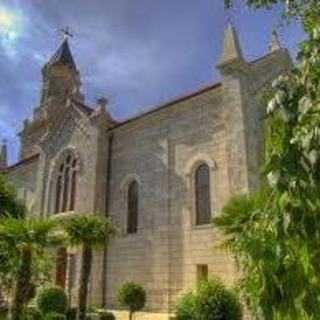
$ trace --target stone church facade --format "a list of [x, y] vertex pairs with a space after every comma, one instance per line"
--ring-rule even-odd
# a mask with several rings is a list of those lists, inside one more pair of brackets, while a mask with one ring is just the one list
[[[287, 72], [291, 65], [291, 59], [286, 49], [281, 48], [274, 33], [269, 53], [258, 60], [247, 62], [242, 55], [235, 29], [229, 25], [225, 32], [222, 54], [217, 66], [221, 74], [221, 82], [212, 85], [163, 105], [139, 116], [121, 123], [114, 120], [109, 113], [107, 99], [100, 98], [94, 107], [87, 106], [80, 91], [81, 81], [66, 38], [42, 70], [43, 81], [40, 104], [35, 110], [31, 120], [26, 120], [20, 134], [21, 149], [19, 162], [11, 166], [6, 164], [6, 150], [4, 146], [0, 158], [0, 168], [16, 186], [20, 197], [24, 199], [30, 213], [45, 218], [82, 213], [110, 216], [120, 232], [104, 250], [95, 253], [93, 270], [90, 285], [90, 303], [105, 306], [110, 309], [118, 309], [116, 298], [117, 289], [128, 280], [141, 284], [147, 290], [147, 302], [146, 311], [154, 314], [153, 318], [168, 319], [168, 314], [173, 310], [177, 296], [194, 287], [199, 279], [215, 274], [231, 285], [237, 277], [237, 272], [230, 258], [216, 247], [219, 242], [219, 234], [210, 223], [211, 217], [217, 214], [232, 195], [253, 190], [259, 183], [259, 169], [263, 152], [263, 127], [264, 109], [259, 99], [263, 91], [277, 75]], [[75, 295], [79, 270], [79, 253], [67, 249], [57, 252], [57, 282], [66, 287], [71, 297]]]

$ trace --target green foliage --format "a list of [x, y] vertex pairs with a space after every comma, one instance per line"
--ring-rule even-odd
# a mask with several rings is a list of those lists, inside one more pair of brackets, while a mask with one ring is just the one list
[[67, 310], [68, 306], [68, 300], [66, 295], [63, 289], [59, 287], [50, 287], [48, 288], [44, 288], [39, 294], [37, 298], [37, 305], [42, 314], [46, 315], [46, 314], [54, 312], [60, 314], [65, 314]]
[[[306, 11], [313, 7], [313, 5], [318, 5], [318, 0], [242, 0], [243, 4], [244, 4], [251, 8], [256, 9], [270, 9], [276, 7], [283, 10], [283, 17], [288, 18], [303, 18]], [[233, 4], [238, 2], [238, 0], [224, 0], [225, 7], [229, 9]]]
[[102, 320], [116, 320], [116, 318], [112, 312], [105, 311], [101, 311], [100, 313], [99, 311], [99, 319]]
[[178, 300], [176, 308], [176, 316], [177, 320], [218, 320], [222, 319], [235, 320], [242, 320], [242, 308], [237, 296], [232, 290], [225, 288], [221, 282], [215, 279], [213, 279], [207, 282], [202, 282], [199, 286], [197, 291], [187, 294]]
[[40, 310], [33, 306], [28, 306], [30, 307], [27, 307], [24, 313], [24, 320], [42, 320], [42, 315], [40, 311]]
[[146, 301], [146, 293], [144, 289], [140, 285], [133, 282], [127, 282], [119, 289], [118, 294], [118, 300], [120, 304], [124, 307], [126, 307], [131, 313], [136, 312], [143, 309], [145, 305]]
[[55, 312], [50, 312], [48, 313], [44, 316], [44, 320], [66, 320], [66, 315]]
[[0, 320], [7, 320], [8, 316], [8, 310], [0, 310]]
[[310, 320], [319, 318], [320, 310], [320, 215], [320, 62], [320, 1], [290, 1], [299, 5], [298, 16], [301, 20], [308, 38], [301, 46], [298, 65], [291, 73], [276, 80], [272, 85], [274, 94], [267, 107], [266, 160], [263, 174], [269, 186], [255, 194], [234, 198], [224, 209], [221, 217], [213, 220], [226, 235], [225, 244], [236, 258], [242, 270], [241, 290], [256, 319], [277, 320]]
[[84, 244], [84, 243], [91, 246], [100, 246], [104, 245], [107, 240], [114, 235], [115, 235], [116, 231], [110, 220], [101, 216], [90, 214], [85, 215], [77, 215], [71, 218], [67, 219], [63, 219], [61, 222], [66, 233], [68, 237], [70, 244], [76, 246]]
[[72, 218], [60, 220], [66, 235], [69, 243], [74, 246], [82, 246], [82, 255], [80, 283], [78, 291], [78, 320], [86, 320], [87, 299], [88, 291], [88, 284], [90, 277], [93, 254], [93, 247], [101, 247], [105, 245], [110, 238], [115, 235], [116, 231], [110, 219], [108, 219], [97, 215], [90, 214], [86, 215], [76, 215]]
[[191, 292], [186, 294], [179, 299], [178, 300], [176, 306], [176, 320], [191, 320], [196, 319], [197, 311], [197, 299], [195, 294]]
[[17, 200], [16, 190], [15, 189], [12, 185], [8, 183], [4, 175], [0, 174], [0, 217], [2, 216], [3, 217], [8, 216], [6, 217], [23, 218], [25, 215], [25, 209], [24, 205]]
[[[2, 288], [9, 290], [13, 287], [13, 283], [15, 282], [19, 268], [23, 249], [28, 247], [33, 251], [32, 268], [31, 279], [34, 283], [45, 282], [49, 277], [49, 272], [52, 266], [51, 260], [48, 258], [51, 254], [44, 250], [47, 246], [55, 244], [57, 240], [53, 233], [55, 226], [55, 222], [36, 219], [26, 219], [2, 218], [0, 221], [0, 273]], [[28, 291], [30, 295], [32, 292]]]
[[32, 296], [33, 287], [42, 273], [38, 266], [37, 262], [45, 256], [45, 248], [54, 243], [56, 238], [52, 233], [55, 227], [55, 222], [51, 220], [29, 219], [1, 218], [0, 221], [0, 254], [1, 258], [4, 263], [0, 266], [0, 274], [2, 277], [2, 285], [7, 286], [12, 288], [14, 283], [14, 293], [12, 305], [12, 319], [16, 320], [21, 319], [23, 308], [28, 302]]

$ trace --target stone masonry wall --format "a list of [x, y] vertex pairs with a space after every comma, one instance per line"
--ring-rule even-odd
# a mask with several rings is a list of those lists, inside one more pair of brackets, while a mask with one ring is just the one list
[[[234, 269], [226, 255], [213, 247], [218, 244], [219, 236], [211, 225], [196, 227], [194, 223], [193, 172], [202, 161], [210, 165], [212, 206], [213, 214], [217, 214], [229, 196], [229, 191], [226, 162], [225, 127], [223, 121], [222, 88], [218, 87], [151, 115], [119, 127], [114, 130], [114, 147], [112, 151], [112, 169], [110, 199], [111, 206], [110, 213], [121, 231], [121, 235], [111, 243], [108, 250], [107, 271], [107, 307], [118, 307], [115, 296], [118, 288], [125, 282], [131, 280], [139, 283], [146, 288], [148, 297], [147, 310], [168, 312], [174, 304], [177, 296], [188, 289], [192, 289], [196, 282], [196, 272], [197, 264], [205, 264], [209, 266], [209, 272], [218, 275], [230, 283], [235, 276]], [[126, 197], [128, 184], [135, 178], [139, 184], [139, 225], [137, 234], [126, 235]]]

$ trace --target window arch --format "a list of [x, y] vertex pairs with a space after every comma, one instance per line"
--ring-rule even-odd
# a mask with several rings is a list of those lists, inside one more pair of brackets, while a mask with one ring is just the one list
[[127, 233], [130, 234], [137, 233], [138, 227], [138, 199], [139, 187], [138, 182], [135, 180], [128, 185], [127, 207]]
[[211, 206], [210, 183], [210, 168], [206, 163], [202, 163], [202, 164], [198, 166], [195, 172], [195, 197], [196, 225], [200, 225], [209, 224], [211, 219]]
[[58, 168], [58, 173], [56, 178], [55, 195], [55, 204], [54, 213], [73, 211], [75, 206], [76, 191], [78, 175], [78, 159], [72, 154], [68, 154], [61, 162]]

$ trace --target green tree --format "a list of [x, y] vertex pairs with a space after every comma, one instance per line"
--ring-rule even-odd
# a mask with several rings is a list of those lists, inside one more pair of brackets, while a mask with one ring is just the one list
[[[8, 217], [23, 218], [25, 215], [25, 208], [23, 204], [18, 201], [15, 188], [9, 183], [4, 175], [0, 173], [0, 217]], [[13, 278], [8, 275], [12, 275], [12, 267], [14, 266], [14, 262], [10, 258], [9, 260], [8, 251], [6, 245], [4, 245], [0, 250], [0, 303], [2, 300], [2, 290], [7, 288], [12, 279]], [[8, 262], [11, 261], [11, 263]]]
[[140, 286], [140, 285], [133, 282], [127, 282], [119, 289], [118, 294], [118, 300], [121, 305], [129, 309], [129, 319], [131, 320], [133, 319], [133, 315], [134, 313], [143, 309], [145, 305], [146, 301], [146, 293], [143, 287]]
[[41, 312], [43, 316], [51, 312], [55, 312], [61, 314], [66, 314], [68, 307], [68, 300], [67, 296], [65, 292], [62, 288], [50, 286], [51, 287], [46, 287], [42, 289], [40, 293], [37, 295], [37, 299], [36, 300], [38, 308]]
[[[263, 175], [267, 183], [266, 187], [251, 195], [238, 197], [230, 201], [224, 209], [222, 215], [213, 220], [226, 236], [225, 244], [239, 263], [242, 270], [241, 289], [256, 319], [306, 320], [318, 319], [320, 312], [320, 250], [319, 246], [320, 234], [320, 111], [320, 2], [312, 0], [288, 0], [287, 3], [289, 15], [298, 17], [302, 23], [308, 39], [302, 43], [297, 65], [290, 74], [279, 78], [272, 85], [274, 93], [268, 104], [266, 126], [266, 157]], [[247, 0], [246, 4], [256, 7], [266, 7], [285, 2], [280, 0]]]
[[25, 216], [25, 208], [23, 204], [17, 200], [17, 197], [15, 188], [10, 184], [9, 184], [7, 180], [3, 174], [0, 174], [0, 216], [8, 216], [17, 218], [21, 218]]
[[116, 231], [110, 220], [96, 215], [77, 215], [73, 217], [62, 220], [63, 227], [67, 235], [69, 243], [73, 246], [81, 246], [82, 250], [81, 264], [80, 281], [78, 296], [78, 320], [85, 320], [86, 316], [87, 305], [88, 285], [90, 277], [93, 257], [93, 248], [100, 247], [106, 245], [109, 239], [114, 235]]
[[31, 281], [35, 271], [33, 268], [33, 262], [38, 258], [44, 254], [44, 249], [49, 246], [53, 245], [57, 240], [53, 233], [55, 226], [55, 222], [50, 220], [30, 219], [3, 218], [0, 222], [0, 245], [2, 251], [7, 250], [7, 252], [3, 255], [7, 257], [7, 267], [12, 267], [15, 271], [9, 271], [14, 273], [15, 279], [15, 286], [12, 304], [12, 320], [19, 320], [22, 318], [24, 306], [28, 301], [34, 289]]
[[242, 307], [236, 294], [232, 290], [228, 289], [217, 279], [212, 279], [208, 281], [201, 282], [196, 291], [186, 294], [179, 299], [176, 306], [176, 316], [177, 320], [219, 320], [223, 319], [230, 320], [242, 320]]

